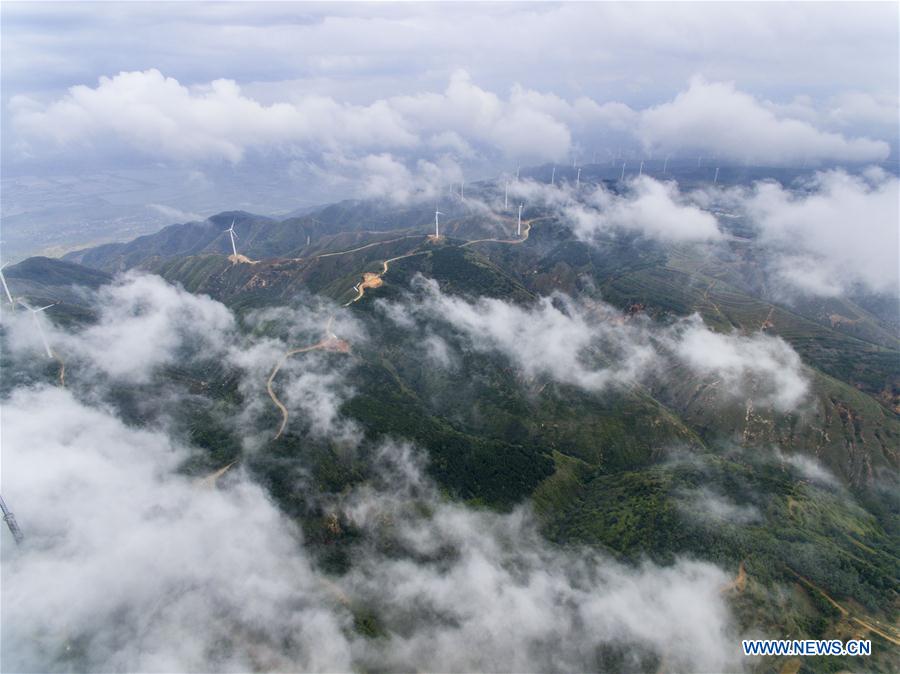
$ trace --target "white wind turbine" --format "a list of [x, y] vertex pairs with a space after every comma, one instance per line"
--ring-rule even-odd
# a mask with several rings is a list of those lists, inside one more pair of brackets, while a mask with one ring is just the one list
[[443, 214], [443, 213], [436, 209], [435, 212], [435, 238], [439, 238], [439, 216]]
[[237, 255], [235, 240], [237, 236], [234, 230], [235, 221], [234, 218], [229, 229], [223, 230], [229, 233], [234, 256], [236, 259]]
[[622, 167], [620, 179], [620, 181], [623, 181], [624, 179], [625, 172], [626, 162], [623, 162]]
[[521, 236], [521, 219], [522, 215], [523, 205], [521, 202], [518, 208], [517, 236]]
[[508, 192], [509, 182], [508, 179], [505, 183], [504, 204], [504, 210], [508, 210]]
[[576, 181], [576, 189], [580, 188], [580, 180], [581, 168], [577, 168]]
[[714, 185], [717, 184], [719, 172], [719, 167], [716, 167], [715, 172], [714, 181]]
[[5, 263], [0, 269], [0, 283], [1, 281], [6, 296], [10, 304], [13, 311], [15, 311], [15, 302], [11, 294], [6, 281], [5, 276], [1, 270], [10, 263]]
[[55, 303], [36, 309], [32, 307], [21, 298], [17, 301], [28, 310], [30, 311], [36, 327], [44, 345], [48, 358], [52, 358], [54, 357], [48, 341], [42, 327], [38, 314], [55, 305]]
[[667, 156], [664, 161], [663, 174], [665, 175], [667, 171], [667, 165], [669, 158], [668, 156]]
[[551, 185], [555, 185], [555, 165], [552, 169], [551, 180]]
[[643, 159], [640, 163], [639, 172], [639, 176], [643, 175], [642, 174], [643, 167], [644, 163]]

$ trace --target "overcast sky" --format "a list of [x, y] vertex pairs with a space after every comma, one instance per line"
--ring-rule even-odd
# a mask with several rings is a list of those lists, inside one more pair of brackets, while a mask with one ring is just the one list
[[[231, 206], [289, 208], [302, 196], [319, 203], [341, 196], [372, 196], [370, 186], [415, 180], [442, 184], [481, 177], [520, 164], [601, 160], [622, 151], [641, 157], [700, 154], [726, 162], [797, 166], [896, 162], [898, 135], [898, 5], [894, 3], [498, 4], [34, 3], [2, 3], [3, 175], [86, 175], [98, 171], [142, 169], [159, 185], [161, 171], [177, 180], [140, 204], [206, 212], [230, 193]], [[29, 196], [8, 186], [4, 216], [30, 209]], [[174, 195], [188, 183], [204, 202]], [[264, 198], [249, 180], [266, 175]]]
[[[3, 4], [3, 114], [13, 126], [11, 147], [25, 135], [32, 144], [47, 136], [68, 138], [65, 129], [40, 127], [40, 122], [67, 121], [79, 133], [90, 122], [110, 131], [110, 119], [76, 119], [100, 113], [81, 108], [34, 121], [33, 114], [66, 99], [69, 87], [97, 88], [100, 78], [136, 71], [144, 81], [153, 70], [196, 95], [217, 80], [231, 80], [241, 96], [261, 108], [244, 111], [244, 117], [260, 116], [273, 103], [299, 105], [314, 100], [369, 107], [381, 99], [389, 102], [382, 121], [399, 115], [404, 132], [417, 133], [424, 123], [392, 98], [444, 93], [463, 77], [470, 89], [459, 93], [465, 104], [483, 111], [491, 94], [508, 105], [509, 126], [553, 129], [539, 120], [520, 119], [533, 112], [552, 118], [569, 132], [534, 152], [542, 156], [564, 151], [591, 137], [602, 126], [634, 131], [627, 109], [603, 109], [616, 102], [638, 111], [662, 104], [672, 105], [698, 81], [724, 86], [696, 102], [728, 101], [741, 91], [749, 97], [732, 112], [745, 115], [754, 102], [781, 120], [794, 119], [846, 137], [895, 141], [898, 86], [898, 5], [894, 4], [756, 4], [408, 4], [392, 5], [257, 3]], [[139, 125], [143, 116], [136, 106], [166, 105], [151, 84], [145, 100], [133, 91], [147, 82], [131, 83], [129, 100], [125, 85], [99, 85], [111, 97], [119, 98], [118, 114]], [[307, 140], [284, 130], [269, 137], [238, 140], [253, 145]], [[450, 118], [428, 132], [455, 132], [471, 143], [471, 128]], [[661, 122], [636, 134], [644, 144], [663, 143]], [[389, 149], [406, 149], [411, 139], [396, 136], [383, 143]], [[664, 108], [659, 116], [692, 115], [689, 100], [677, 110]], [[516, 138], [493, 142], [513, 154], [522, 152]], [[599, 109], [566, 110], [584, 100], [589, 98]], [[234, 161], [225, 149], [211, 155]], [[314, 119], [307, 133], [318, 133]], [[192, 128], [175, 119], [176, 128]], [[862, 151], [863, 159], [879, 153]]]

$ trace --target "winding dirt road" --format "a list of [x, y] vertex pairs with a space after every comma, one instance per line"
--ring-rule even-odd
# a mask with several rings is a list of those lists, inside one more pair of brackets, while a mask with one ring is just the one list
[[[381, 272], [364, 272], [363, 280], [354, 287], [357, 295], [342, 306], [348, 306], [362, 299], [367, 288], [376, 288], [383, 285], [383, 276], [387, 273], [390, 263], [413, 256], [423, 254], [428, 251], [416, 251], [392, 258], [383, 261]], [[537, 221], [548, 218], [550, 216], [544, 216], [523, 221], [524, 230], [522, 238], [512, 239], [502, 239], [490, 238], [466, 241], [459, 246], [464, 247], [480, 243], [490, 242], [516, 245], [523, 243], [528, 239], [532, 224]], [[427, 239], [434, 239], [430, 235]], [[365, 248], [377, 244], [371, 244]], [[340, 253], [328, 254], [335, 255]]]
[[236, 460], [229, 463], [223, 467], [206, 476], [195, 481], [195, 486], [198, 488], [207, 489], [211, 489], [215, 488], [218, 480], [221, 477], [238, 462]]
[[[275, 378], [287, 359], [295, 355], [315, 350], [323, 350], [344, 353], [348, 353], [350, 349], [349, 343], [337, 337], [331, 330], [334, 316], [331, 316], [326, 329], [326, 337], [315, 344], [287, 351], [274, 367], [267, 381], [267, 393], [280, 412], [282, 420], [273, 440], [282, 436], [287, 425], [289, 413], [274, 391], [273, 385]], [[383, 285], [383, 277], [388, 271], [391, 263], [414, 256], [425, 254], [427, 251], [415, 250], [409, 253], [383, 260], [381, 272], [365, 272], [361, 281], [354, 286], [357, 295], [342, 306], [347, 307], [363, 298], [366, 288], [376, 288]], [[461, 247], [486, 242], [513, 244], [521, 244], [529, 238], [532, 223], [550, 216], [545, 216], [523, 221], [524, 228], [523, 237], [515, 239], [484, 239], [468, 241], [462, 244]], [[353, 249], [322, 254], [314, 256], [315, 259], [349, 254], [377, 246], [412, 238], [420, 238], [420, 235], [407, 235], [398, 238], [370, 243]], [[433, 238], [429, 236], [425, 240]]]
[[842, 605], [829, 595], [820, 587], [791, 568], [786, 566], [785, 568], [807, 587], [817, 592], [840, 612], [844, 618], [859, 625], [868, 631], [878, 635], [894, 645], [900, 646], [900, 632], [894, 626], [886, 625], [875, 619], [868, 616], [856, 616], [854, 612]]
[[460, 245], [460, 247], [465, 247], [476, 244], [485, 242], [502, 243], [514, 245], [524, 243], [529, 237], [532, 223], [549, 217], [551, 216], [544, 216], [523, 221], [524, 230], [522, 238], [512, 239], [502, 239], [490, 238], [468, 241]]
[[406, 235], [392, 239], [379, 241], [368, 244], [352, 249], [321, 254], [313, 256], [313, 259], [317, 259], [348, 254], [374, 247], [407, 239], [414, 238], [423, 238], [423, 235]]
[[363, 280], [354, 287], [358, 295], [346, 303], [342, 306], [346, 307], [360, 300], [364, 295], [366, 288], [376, 288], [383, 285], [382, 277], [386, 274], [389, 268], [389, 263], [414, 256], [423, 254], [427, 251], [415, 251], [410, 253], [385, 260], [382, 263], [382, 270], [379, 272], [365, 272], [363, 275]]
[[349, 353], [350, 349], [349, 343], [336, 337], [330, 330], [331, 322], [330, 318], [326, 334], [326, 338], [312, 345], [287, 351], [278, 362], [272, 371], [267, 382], [267, 388], [268, 394], [281, 413], [282, 419], [278, 430], [272, 440], [278, 439], [283, 433], [287, 425], [289, 412], [277, 396], [273, 388], [273, 382], [279, 371], [288, 358], [298, 354], [316, 350], [322, 350], [341, 353]]

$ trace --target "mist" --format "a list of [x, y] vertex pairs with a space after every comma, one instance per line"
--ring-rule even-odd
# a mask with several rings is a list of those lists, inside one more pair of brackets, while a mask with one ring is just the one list
[[[249, 671], [345, 671], [356, 668], [423, 669], [444, 671], [598, 669], [641, 671], [654, 662], [685, 669], [719, 670], [736, 667], [733, 622], [722, 591], [726, 573], [711, 564], [681, 558], [668, 567], [647, 563], [632, 569], [590, 548], [560, 548], [546, 541], [527, 502], [506, 513], [474, 509], [448, 499], [426, 474], [425, 452], [400, 439], [370, 445], [341, 414], [341, 403], [354, 395], [346, 362], [327, 358], [300, 359], [286, 371], [283, 387], [296, 432], [312, 442], [318, 437], [356, 447], [366, 459], [365, 480], [346, 492], [308, 494], [338, 525], [357, 531], [350, 567], [341, 575], [323, 569], [300, 524], [284, 515], [241, 462], [206, 480], [184, 471], [197, 452], [167, 416], [172, 400], [157, 417], [140, 423], [122, 419], [106, 387], [139, 386], [146, 395], [170, 398], [185, 393], [146, 387], [163, 370], [195, 356], [194, 347], [226, 361], [242, 379], [242, 443], [247, 457], [262, 455], [259, 382], [286, 347], [313, 338], [330, 312], [336, 333], [362, 341], [366, 333], [343, 313], [314, 301], [302, 308], [265, 310], [240, 319], [211, 298], [191, 295], [154, 277], [129, 274], [96, 292], [103, 306], [94, 323], [75, 331], [47, 325], [54, 349], [70, 360], [69, 389], [37, 382], [13, 389], [2, 405], [4, 492], [27, 538], [16, 548], [4, 528], [4, 671]], [[27, 343], [21, 316], [4, 315], [15, 360], [41, 357]], [[370, 610], [376, 616], [378, 636], [362, 636], [354, 626]], [[315, 490], [313, 480], [302, 480], [298, 488]], [[297, 474], [303, 474], [303, 456], [295, 457]]]

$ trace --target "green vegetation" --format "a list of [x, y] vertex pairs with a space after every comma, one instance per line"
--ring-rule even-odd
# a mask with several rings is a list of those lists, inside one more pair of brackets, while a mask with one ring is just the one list
[[[64, 299], [52, 318], [77, 325], [94, 319], [70, 286], [95, 287], [111, 278], [104, 272], [138, 266], [223, 302], [239, 314], [258, 307], [289, 304], [301, 294], [320, 294], [344, 304], [365, 272], [381, 272], [383, 261], [395, 258], [382, 282], [351, 307], [368, 339], [353, 345], [348, 377], [356, 391], [340, 411], [359, 426], [365, 438], [353, 452], [335, 440], [313, 437], [299, 418], [281, 438], [245, 455], [233, 423], [242, 402], [235, 375], [205, 361], [168, 369], [152, 386], [171, 386], [184, 403], [170, 414], [181, 437], [198, 451], [182, 469], [200, 477], [239, 458], [285, 511], [299, 522], [322, 567], [338, 575], [345, 570], [361, 534], [345, 523], [336, 523], [309, 494], [339, 494], [372, 477], [371, 452], [384, 439], [413, 442], [427, 452], [429, 473], [449, 496], [480, 506], [505, 509], [530, 499], [548, 537], [560, 545], [592, 545], [632, 564], [648, 558], [666, 565], [681, 555], [707, 560], [746, 578], [727, 592], [743, 631], [781, 637], [872, 636], [851, 618], [894, 624], [900, 611], [900, 503], [896, 498], [900, 420], [896, 408], [900, 383], [900, 345], [894, 325], [878, 317], [878, 300], [781, 301], [767, 283], [752, 245], [738, 240], [712, 258], [693, 249], [610, 235], [590, 245], [576, 240], [566, 226], [536, 209], [527, 217], [538, 217], [526, 243], [459, 246], [463, 239], [494, 236], [509, 222], [488, 222], [459, 205], [439, 242], [425, 238], [431, 209], [400, 210], [366, 202], [345, 202], [281, 223], [247, 214], [221, 214], [214, 222], [177, 226], [129, 244], [106, 246], [69, 256], [94, 268], [37, 258], [7, 271], [29, 297]], [[664, 322], [696, 312], [715, 330], [776, 334], [792, 345], [808, 367], [812, 396], [808, 407], [788, 413], [719, 397], [711, 383], [678, 368], [646, 386], [597, 394], [522, 373], [501, 355], [469, 350], [454, 331], [431, 324], [427, 333], [398, 326], [378, 310], [378, 300], [403, 298], [417, 273], [436, 280], [444, 293], [528, 303], [555, 290], [605, 302]], [[139, 386], [112, 390], [111, 401], [130, 424], [150, 424], [165, 411], [146, 408]], [[234, 264], [224, 254], [221, 222], [236, 217], [248, 255], [259, 262]], [[57, 366], [43, 362], [4, 378], [3, 388], [56, 380]], [[383, 634], [374, 608], [353, 606], [354, 630], [371, 639]], [[834, 483], [804, 475], [788, 457], [812, 456], [839, 478]], [[888, 672], [897, 649], [874, 635], [876, 655], [865, 669]], [[456, 356], [441, 367], [422, 345], [425, 337], [443, 340]], [[820, 658], [814, 671], [852, 669], [859, 664], [839, 658]], [[278, 426], [274, 406], [258, 418], [260, 438]], [[597, 655], [615, 664], [625, 655], [611, 652]]]

